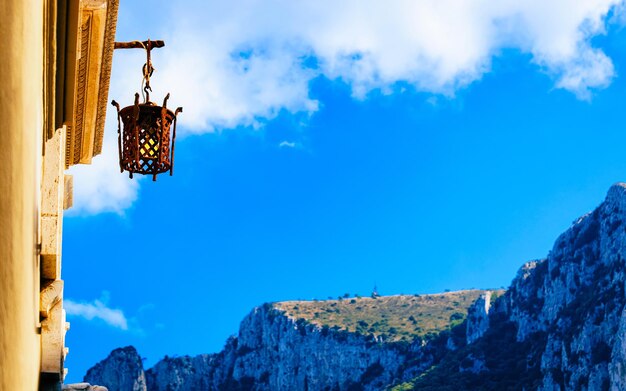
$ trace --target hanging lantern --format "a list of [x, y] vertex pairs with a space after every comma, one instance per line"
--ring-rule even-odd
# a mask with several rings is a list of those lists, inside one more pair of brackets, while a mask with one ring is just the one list
[[133, 179], [133, 174], [152, 175], [154, 182], [157, 175], [168, 171], [173, 174], [177, 115], [182, 111], [182, 106], [173, 111], [167, 108], [169, 93], [165, 96], [162, 107], [150, 101], [150, 77], [154, 71], [151, 61], [150, 53], [151, 49], [164, 46], [164, 42], [147, 40], [143, 42], [115, 43], [115, 49], [136, 48], [145, 48], [147, 55], [147, 61], [143, 68], [143, 89], [144, 99], [143, 103], [139, 103], [139, 93], [135, 94], [134, 104], [121, 109], [118, 103], [114, 99], [111, 104], [116, 107], [118, 118], [118, 143], [120, 170], [129, 172], [129, 177]]

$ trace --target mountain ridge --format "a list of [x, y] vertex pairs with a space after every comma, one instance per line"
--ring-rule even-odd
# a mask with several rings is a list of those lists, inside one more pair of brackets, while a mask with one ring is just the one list
[[[403, 314], [379, 329], [370, 330], [342, 317], [342, 312], [374, 299], [347, 299], [318, 303], [317, 311], [304, 308], [310, 302], [284, 302], [258, 306], [242, 321], [238, 336], [230, 338], [222, 351], [216, 354], [163, 359], [145, 373], [145, 391], [223, 390], [376, 390], [390, 388], [397, 390], [479, 390], [536, 389], [545, 391], [568, 390], [626, 390], [626, 223], [626, 184], [618, 183], [610, 188], [604, 201], [593, 211], [575, 220], [571, 227], [558, 237], [547, 258], [525, 263], [519, 270], [507, 291], [482, 291], [470, 300], [462, 318], [454, 319], [441, 315], [434, 332], [415, 333], [399, 332], [395, 322], [410, 319]], [[92, 371], [84, 380], [107, 386], [107, 378], [102, 371]], [[457, 307], [451, 306], [446, 314], [458, 314]], [[390, 337], [392, 326], [397, 333]]]

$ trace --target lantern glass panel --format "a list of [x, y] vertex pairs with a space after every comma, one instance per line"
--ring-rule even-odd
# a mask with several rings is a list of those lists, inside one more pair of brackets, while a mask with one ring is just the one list
[[150, 126], [145, 126], [145, 124], [141, 124], [139, 131], [139, 147], [140, 157], [146, 159], [153, 159], [157, 158], [160, 150], [160, 145], [157, 128]]

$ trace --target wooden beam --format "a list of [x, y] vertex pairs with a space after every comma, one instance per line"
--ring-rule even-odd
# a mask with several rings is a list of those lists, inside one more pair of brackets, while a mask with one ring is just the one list
[[71, 22], [68, 25], [67, 54], [64, 113], [64, 124], [67, 125], [68, 133], [65, 168], [77, 164], [90, 164], [93, 157], [101, 153], [104, 131], [104, 124], [108, 102], [108, 92], [119, 0], [69, 0], [70, 4], [68, 18]]
[[163, 40], [149, 40], [141, 42], [139, 41], [123, 42], [115, 42], [114, 49], [147, 49], [160, 48], [164, 46], [165, 44]]

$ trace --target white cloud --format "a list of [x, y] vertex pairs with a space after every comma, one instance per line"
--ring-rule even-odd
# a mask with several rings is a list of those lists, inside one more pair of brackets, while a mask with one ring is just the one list
[[[240, 0], [236, 1], [196, 0], [182, 3], [162, 1], [154, 7], [170, 17], [157, 19], [163, 29], [158, 35], [166, 40], [166, 47], [154, 52], [153, 59], [157, 70], [152, 79], [155, 100], [162, 99], [167, 90], [172, 93], [171, 105], [184, 106], [185, 110], [180, 118], [181, 134], [201, 133], [243, 125], [257, 127], [282, 111], [312, 113], [318, 110], [319, 104], [309, 93], [309, 82], [320, 75], [349, 83], [356, 99], [365, 99], [370, 91], [377, 89], [386, 94], [394, 93], [396, 83], [403, 81], [418, 91], [453, 97], [456, 91], [478, 80], [490, 70], [492, 59], [506, 49], [515, 49], [528, 54], [538, 69], [553, 78], [555, 87], [570, 91], [581, 99], [590, 99], [594, 90], [608, 86], [615, 74], [611, 59], [591, 42], [592, 38], [604, 34], [608, 16], [613, 12], [609, 22], [624, 24], [624, 0], [362, 0], [331, 1], [327, 0]], [[138, 183], [116, 173], [115, 118], [109, 117], [108, 135], [104, 156], [95, 159], [92, 167], [75, 169], [76, 209], [86, 212], [112, 211], [120, 213], [137, 198]], [[136, 52], [131, 55], [117, 51], [115, 58], [111, 95], [122, 102], [130, 101], [139, 84], [139, 70], [144, 58]]]
[[64, 307], [68, 315], [81, 317], [88, 320], [99, 319], [103, 321], [110, 326], [126, 330], [128, 329], [128, 321], [122, 310], [108, 307], [108, 293], [103, 291], [103, 297], [92, 302], [77, 302], [70, 299], [64, 299]]
[[[556, 87], [568, 90], [583, 99], [588, 99], [593, 89], [606, 87], [614, 76], [612, 61], [599, 49], [591, 46], [591, 38], [605, 33], [606, 19], [612, 9], [621, 13], [622, 0], [505, 0], [499, 1], [473, 0], [398, 0], [392, 1], [358, 0], [333, 1], [242, 0], [234, 2], [206, 1], [186, 2], [185, 9], [177, 3], [167, 49], [162, 54], [160, 81], [186, 109], [181, 121], [189, 131], [200, 133], [219, 128], [256, 124], [259, 119], [273, 118], [280, 110], [312, 112], [318, 109], [318, 103], [309, 96], [308, 82], [320, 75], [350, 83], [355, 97], [364, 99], [370, 90], [379, 89], [384, 93], [392, 93], [396, 82], [407, 82], [419, 91], [453, 96], [455, 91], [481, 78], [490, 68], [492, 58], [509, 47], [530, 54], [533, 62], [542, 70], [554, 78]], [[316, 66], [307, 65], [311, 58], [315, 59]]]
[[280, 148], [294, 148], [296, 147], [296, 143], [294, 142], [290, 142], [285, 140], [285, 141], [280, 142], [279, 145]]
[[[117, 145], [106, 140], [103, 147], [103, 153], [92, 160], [92, 164], [87, 166], [83, 165], [74, 166], [69, 172], [74, 176], [74, 206], [68, 210], [67, 215], [76, 215], [93, 214], [103, 212], [111, 212], [123, 215], [125, 210], [137, 199], [138, 194], [140, 176], [136, 176], [133, 180], [128, 179], [128, 173], [120, 174], [117, 150]], [[110, 128], [109, 134], [114, 131]]]

